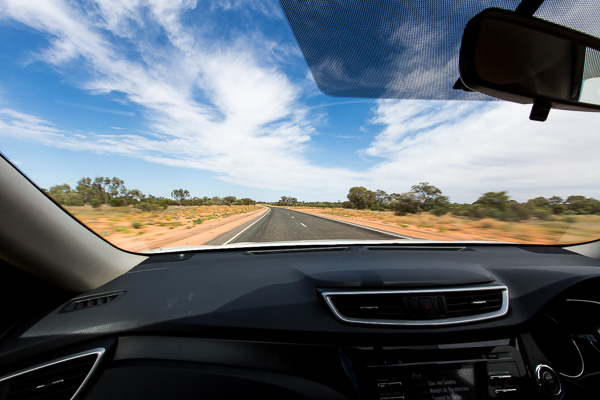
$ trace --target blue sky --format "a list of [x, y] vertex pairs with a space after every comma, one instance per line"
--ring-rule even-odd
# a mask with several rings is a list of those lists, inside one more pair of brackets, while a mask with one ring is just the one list
[[62, 183], [74, 184], [83, 176], [119, 176], [129, 187], [166, 198], [174, 188], [188, 189], [194, 197], [234, 195], [272, 202], [284, 195], [304, 200], [344, 200], [350, 186], [362, 186], [394, 192], [408, 191], [412, 185], [425, 180], [441, 188], [453, 201], [472, 202], [485, 191], [506, 190], [519, 201], [538, 196], [580, 194], [600, 198], [598, 114], [554, 111], [544, 124], [528, 121], [529, 107], [504, 103], [369, 100], [327, 97], [319, 92], [277, 2], [273, 1], [136, 1], [104, 0], [83, 2], [2, 0], [0, 4], [0, 145], [0, 150], [43, 188]]

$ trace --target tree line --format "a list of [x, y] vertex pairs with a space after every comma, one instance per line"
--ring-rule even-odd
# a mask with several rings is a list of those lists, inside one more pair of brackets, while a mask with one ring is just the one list
[[529, 219], [533, 217], [544, 220], [549, 219], [554, 215], [583, 215], [600, 214], [600, 201], [596, 199], [578, 195], [569, 196], [565, 199], [559, 196], [553, 196], [549, 198], [537, 197], [522, 203], [512, 200], [506, 191], [483, 193], [474, 203], [451, 203], [448, 197], [444, 195], [440, 189], [426, 182], [422, 182], [412, 186], [409, 192], [388, 194], [382, 190], [372, 191], [363, 187], [351, 187], [347, 195], [348, 201], [341, 203], [341, 207], [359, 209], [368, 209], [376, 211], [391, 210], [397, 215], [417, 214], [423, 212], [429, 212], [439, 216], [449, 213], [459, 216], [464, 216], [476, 219], [487, 218], [494, 218], [507, 221], [517, 221]]
[[53, 186], [48, 190], [43, 189], [57, 204], [68, 206], [82, 206], [88, 204], [95, 208], [104, 205], [108, 205], [113, 207], [128, 206], [133, 206], [146, 211], [164, 208], [170, 205], [195, 206], [210, 205], [255, 205], [255, 201], [249, 198], [238, 199], [234, 196], [226, 196], [222, 198], [217, 196], [211, 197], [192, 197], [187, 189], [174, 189], [171, 193], [172, 199], [143, 194], [139, 189], [128, 189], [121, 178], [97, 177], [93, 179], [89, 177], [81, 177], [74, 189], [67, 183]]
[[[533, 198], [521, 203], [511, 199], [506, 191], [484, 193], [473, 203], [453, 203], [437, 187], [426, 182], [411, 186], [408, 192], [389, 194], [382, 190], [373, 191], [361, 186], [350, 188], [347, 197], [348, 201], [328, 202], [320, 201], [310, 202], [298, 201], [296, 197], [282, 196], [279, 201], [266, 204], [288, 207], [294, 206], [363, 209], [378, 211], [392, 211], [397, 215], [417, 214], [423, 212], [428, 212], [439, 216], [450, 213], [475, 219], [492, 218], [509, 221], [517, 221], [529, 219], [533, 217], [544, 220], [551, 219], [553, 215], [583, 215], [600, 214], [600, 200], [578, 195], [569, 196], [565, 199], [558, 196]], [[139, 189], [128, 189], [122, 179], [115, 177], [82, 177], [74, 189], [67, 183], [53, 186], [44, 191], [59, 204], [69, 206], [82, 206], [88, 204], [95, 208], [104, 205], [115, 207], [133, 206], [146, 211], [166, 208], [171, 205], [193, 206], [214, 205], [253, 205], [257, 202], [249, 198], [238, 199], [234, 196], [192, 197], [188, 189], [174, 189], [171, 193], [171, 198], [167, 198], [144, 194]]]

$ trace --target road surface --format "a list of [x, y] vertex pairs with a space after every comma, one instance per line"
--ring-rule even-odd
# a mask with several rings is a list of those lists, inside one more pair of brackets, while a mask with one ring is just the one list
[[413, 239], [409, 237], [348, 223], [336, 221], [321, 217], [287, 209], [269, 207], [269, 212], [213, 240], [206, 244], [217, 245], [245, 242], [267, 242], [282, 241], [315, 240], [356, 239], [362, 240]]

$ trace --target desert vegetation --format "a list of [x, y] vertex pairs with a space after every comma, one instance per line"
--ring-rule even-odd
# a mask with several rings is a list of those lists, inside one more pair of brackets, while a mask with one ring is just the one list
[[203, 206], [170, 206], [164, 209], [149, 211], [130, 206], [115, 207], [107, 206], [93, 207], [89, 205], [83, 206], [64, 206], [68, 211], [87, 226], [102, 236], [110, 240], [116, 236], [140, 236], [148, 233], [159, 234], [165, 234], [172, 230], [177, 229], [178, 231], [191, 229], [198, 225], [210, 220], [226, 218], [234, 215], [247, 213], [261, 209], [258, 205], [237, 205], [227, 206], [223, 205]]
[[139, 189], [128, 189], [121, 178], [97, 177], [93, 179], [88, 177], [82, 177], [73, 189], [68, 183], [53, 186], [48, 190], [42, 189], [58, 204], [71, 207], [89, 205], [95, 208], [105, 205], [113, 207], [133, 206], [143, 211], [155, 211], [165, 209], [169, 206], [227, 206], [256, 205], [255, 201], [249, 198], [238, 199], [234, 196], [226, 196], [222, 198], [217, 196], [211, 197], [192, 197], [187, 189], [174, 189], [171, 193], [171, 198], [166, 198], [143, 194]]
[[313, 212], [361, 221], [373, 221], [404, 229], [406, 234], [424, 239], [445, 240], [486, 240], [552, 244], [557, 243], [577, 243], [597, 239], [600, 231], [600, 200], [577, 195], [568, 196], [565, 200], [558, 196], [532, 198], [523, 203], [512, 200], [506, 191], [483, 193], [474, 203], [454, 203], [438, 188], [425, 181], [413, 186], [409, 192], [387, 194], [384, 190], [372, 191], [364, 187], [354, 187], [349, 190], [346, 201], [335, 204], [311, 204]]
[[382, 229], [418, 238], [430, 240], [455, 241], [499, 241], [524, 243], [553, 244], [560, 243], [564, 244], [584, 242], [597, 239], [600, 231], [600, 215], [556, 215], [547, 219], [541, 219], [532, 218], [521, 221], [505, 221], [495, 218], [486, 218], [476, 219], [468, 217], [454, 215], [450, 213], [438, 216], [428, 212], [423, 212], [416, 214], [397, 215], [392, 211], [378, 211], [337, 208], [298, 208], [303, 211], [349, 221], [356, 222]]
[[[574, 243], [597, 239], [600, 228], [600, 200], [572, 194], [564, 199], [558, 196], [533, 198], [523, 202], [512, 200], [506, 191], [482, 193], [473, 203], [454, 203], [437, 187], [425, 181], [411, 187], [409, 191], [389, 194], [382, 190], [372, 191], [364, 187], [353, 187], [348, 190], [347, 201], [329, 202], [323, 201], [305, 202], [291, 196], [282, 196], [280, 200], [269, 204], [276, 206], [301, 208], [310, 212], [358, 221], [378, 223], [402, 230], [407, 235], [425, 239], [444, 240], [491, 240], [530, 243]], [[173, 189], [170, 198], [147, 195], [136, 189], [128, 189], [122, 179], [105, 177], [89, 178], [85, 177], [80, 179], [74, 189], [68, 184], [56, 185], [47, 190], [48, 195], [96, 232], [112, 241], [116, 237], [132, 237], [147, 234], [159, 235], [172, 231], [190, 230], [206, 221], [255, 211], [261, 208], [250, 198], [239, 199], [234, 196], [192, 197], [188, 189]]]

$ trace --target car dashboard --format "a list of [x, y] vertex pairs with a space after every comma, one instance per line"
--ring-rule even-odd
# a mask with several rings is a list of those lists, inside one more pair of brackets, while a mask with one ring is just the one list
[[600, 262], [559, 247], [475, 243], [467, 244], [404, 244], [292, 245], [155, 254], [125, 274], [92, 291], [75, 296], [41, 317], [25, 318], [0, 338], [0, 399], [41, 398], [45, 399], [220, 398], [356, 399], [398, 400], [419, 399], [573, 399], [593, 397], [600, 378]]

